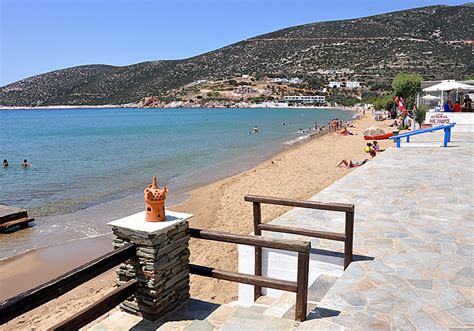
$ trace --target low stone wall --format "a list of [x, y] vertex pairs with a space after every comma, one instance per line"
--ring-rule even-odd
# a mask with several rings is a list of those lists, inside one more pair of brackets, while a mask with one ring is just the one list
[[138, 279], [137, 293], [123, 302], [121, 308], [130, 313], [142, 316], [147, 319], [154, 320], [177, 308], [189, 299], [189, 235], [187, 234], [188, 222], [183, 220], [172, 224], [165, 224], [169, 222], [162, 222], [163, 228], [152, 233], [145, 233], [121, 227], [113, 226], [113, 233], [117, 236], [113, 241], [115, 249], [130, 243], [137, 245], [137, 252], [136, 257], [120, 265], [117, 271], [119, 285], [124, 283], [131, 279]]

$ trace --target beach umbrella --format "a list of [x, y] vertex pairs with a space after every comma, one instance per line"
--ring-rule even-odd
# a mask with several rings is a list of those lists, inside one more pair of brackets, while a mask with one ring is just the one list
[[456, 89], [457, 90], [474, 90], [474, 86], [454, 81], [455, 80], [446, 80], [422, 90], [425, 92], [448, 91]]
[[[447, 91], [456, 90], [456, 100], [458, 97], [458, 91], [461, 90], [474, 90], [474, 86], [454, 81], [455, 80], [445, 80], [440, 83], [433, 85], [422, 90], [425, 92], [433, 92], [438, 91], [441, 93], [440, 98], [442, 100], [441, 105], [444, 103], [443, 96], [443, 91]], [[449, 91], [448, 94], [449, 96]]]
[[407, 114], [407, 111], [404, 105], [404, 102], [402, 97], [396, 96], [393, 99], [394, 101], [402, 112], [403, 114]]
[[427, 100], [436, 100], [440, 99], [440, 97], [431, 95], [426, 95], [422, 97], [422, 99]]

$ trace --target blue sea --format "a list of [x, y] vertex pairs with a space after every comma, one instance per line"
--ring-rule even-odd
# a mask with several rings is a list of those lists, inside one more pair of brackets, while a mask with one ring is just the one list
[[[316, 121], [320, 127], [334, 118], [350, 120], [353, 114], [344, 110], [318, 109], [72, 109], [10, 110], [0, 111], [0, 159], [8, 159], [10, 167], [0, 169], [0, 204], [26, 208], [31, 216], [37, 218], [36, 226], [11, 234], [0, 234], [0, 259], [42, 246], [103, 234], [109, 231], [105, 222], [139, 211], [143, 208], [142, 192], [153, 176], [157, 176], [160, 185], [167, 185], [170, 190], [169, 204], [178, 203], [186, 199], [188, 190], [240, 172], [256, 165], [304, 137], [305, 133], [300, 133], [299, 129], [309, 129]], [[33, 165], [28, 169], [23, 169], [20, 165], [24, 158]], [[252, 133], [255, 126], [259, 128], [259, 133]]]

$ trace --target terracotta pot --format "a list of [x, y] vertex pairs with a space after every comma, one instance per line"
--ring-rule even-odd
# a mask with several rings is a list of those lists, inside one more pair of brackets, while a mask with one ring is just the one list
[[167, 194], [168, 190], [165, 186], [161, 189], [157, 186], [156, 175], [153, 178], [153, 183], [149, 185], [144, 191], [144, 197], [146, 209], [146, 221], [151, 222], [158, 222], [166, 220], [165, 210], [164, 205], [165, 207], [166, 192]]

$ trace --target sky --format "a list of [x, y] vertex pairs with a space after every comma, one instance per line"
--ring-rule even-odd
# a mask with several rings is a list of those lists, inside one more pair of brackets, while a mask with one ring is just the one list
[[456, 5], [469, 2], [452, 0], [438, 1], [428, 0], [232, 0], [6, 0], [0, 0], [0, 87], [21, 79], [50, 71], [85, 64], [101, 64], [124, 65], [153, 60], [186, 58], [219, 48], [244, 39], [283, 28], [308, 23], [363, 17], [393, 11], [438, 4]]

